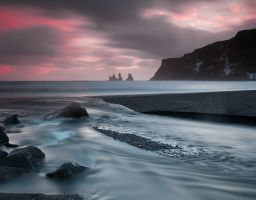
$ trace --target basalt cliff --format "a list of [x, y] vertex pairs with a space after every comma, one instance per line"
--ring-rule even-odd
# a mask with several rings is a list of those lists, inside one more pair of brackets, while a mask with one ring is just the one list
[[182, 57], [178, 58], [171, 58], [163, 59], [160, 67], [151, 80], [256, 80], [256, 29], [252, 29], [250, 30], [244, 30], [237, 33], [235, 37], [234, 37], [229, 40], [216, 42], [201, 48], [197, 49], [191, 53], [186, 54]]

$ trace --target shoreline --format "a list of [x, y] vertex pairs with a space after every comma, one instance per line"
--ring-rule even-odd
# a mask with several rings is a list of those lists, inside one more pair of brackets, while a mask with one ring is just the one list
[[127, 95], [105, 96], [100, 96], [98, 97], [109, 103], [119, 104], [141, 113], [158, 115], [175, 117], [208, 121], [212, 121], [225, 122], [249, 124], [253, 125], [256, 124], [256, 103], [255, 105], [256, 94], [256, 90], [249, 90], [247, 91], [236, 91], [218, 92], [190, 93], [162, 94], [140, 95]]

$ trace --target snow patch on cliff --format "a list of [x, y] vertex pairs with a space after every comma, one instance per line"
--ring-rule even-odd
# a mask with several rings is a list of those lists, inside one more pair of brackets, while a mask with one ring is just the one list
[[253, 73], [247, 72], [247, 76], [249, 80], [256, 80], [256, 73]]
[[203, 61], [199, 61], [199, 59], [196, 63], [195, 68], [194, 66], [194, 71], [199, 72], [200, 72], [200, 68], [203, 63]]
[[230, 69], [233, 67], [239, 66], [242, 64], [240, 63], [231, 63], [230, 64], [229, 59], [227, 56], [225, 59], [224, 71], [224, 75], [227, 76], [231, 74], [233, 70], [234, 69]]

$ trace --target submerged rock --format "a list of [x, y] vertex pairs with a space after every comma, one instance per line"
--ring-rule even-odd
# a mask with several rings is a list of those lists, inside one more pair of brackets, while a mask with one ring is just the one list
[[8, 153], [4, 151], [0, 150], [0, 160], [1, 160], [5, 159], [8, 155]]
[[24, 174], [25, 172], [25, 170], [21, 168], [11, 167], [4, 166], [0, 166], [0, 182], [8, 181], [8, 180], [16, 178], [19, 176]]
[[12, 151], [2, 162], [3, 167], [4, 166], [11, 167], [21, 168], [27, 171], [31, 170], [38, 167], [41, 167], [43, 163], [45, 156], [45, 155], [39, 148], [31, 146], [30, 146], [22, 148]]
[[58, 178], [63, 179], [70, 178], [76, 175], [77, 174], [82, 172], [88, 168], [75, 163], [68, 162], [62, 165], [55, 171], [47, 174], [47, 177], [54, 178]]
[[14, 114], [9, 116], [3, 121], [4, 125], [8, 126], [9, 125], [15, 125], [20, 123], [19, 118], [18, 120], [19, 115], [18, 114]]

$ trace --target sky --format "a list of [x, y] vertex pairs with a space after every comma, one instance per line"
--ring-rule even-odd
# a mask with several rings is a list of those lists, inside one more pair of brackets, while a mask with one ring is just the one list
[[106, 80], [110, 74], [122, 72], [124, 78], [131, 72], [136, 80], [149, 80], [159, 67], [162, 59], [170, 57], [179, 57], [195, 49], [216, 41], [228, 39], [234, 36], [238, 30], [256, 28], [256, 0], [251, 0], [0, 0], [0, 80], [12, 80], [16, 81], [29, 80]]

